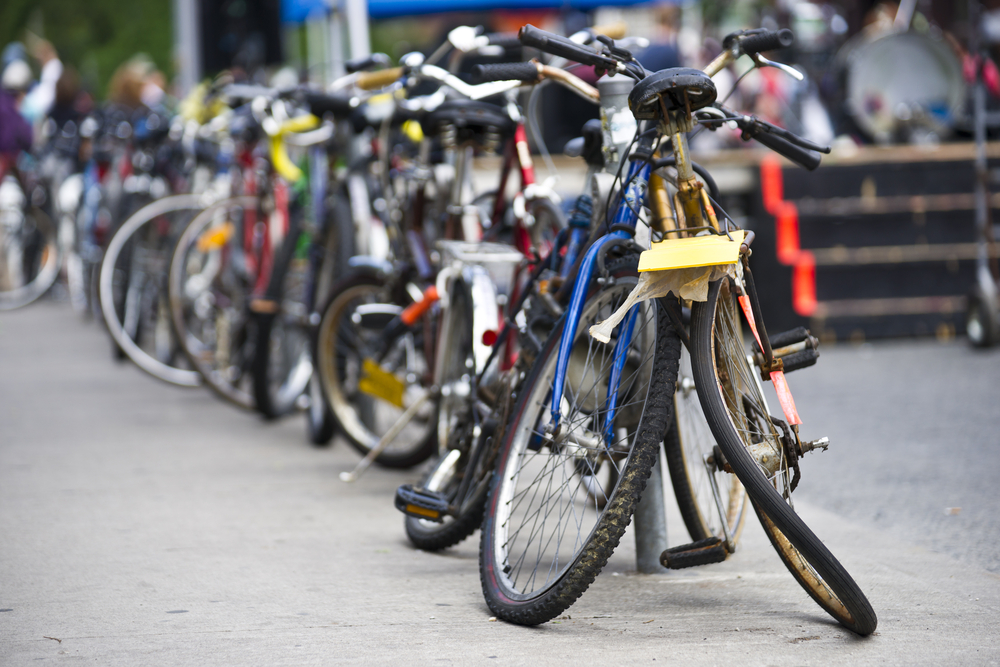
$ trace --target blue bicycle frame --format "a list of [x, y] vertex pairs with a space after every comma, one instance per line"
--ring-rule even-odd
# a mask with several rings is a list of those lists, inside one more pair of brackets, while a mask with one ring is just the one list
[[[628, 186], [618, 206], [612, 224], [613, 231], [599, 238], [586, 252], [580, 266], [566, 313], [566, 321], [561, 336], [557, 358], [550, 408], [551, 420], [550, 428], [556, 429], [561, 421], [561, 403], [569, 362], [587, 294], [597, 259], [605, 245], [612, 241], [632, 238], [632, 233], [621, 226], [634, 230], [638, 220], [638, 211], [644, 200], [651, 170], [650, 162], [637, 160], [630, 162], [625, 182]], [[636, 304], [619, 326], [619, 335], [615, 344], [607, 400], [608, 409], [602, 430], [608, 446], [614, 442], [613, 425], [619, 384], [638, 311]], [[653, 140], [652, 136], [641, 138], [640, 148], [649, 148]]]

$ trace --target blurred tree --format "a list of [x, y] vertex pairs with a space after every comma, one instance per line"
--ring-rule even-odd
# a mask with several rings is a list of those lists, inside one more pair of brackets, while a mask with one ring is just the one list
[[11, 41], [24, 40], [27, 29], [52, 42], [64, 62], [74, 64], [81, 71], [86, 85], [96, 97], [103, 98], [107, 95], [107, 84], [116, 67], [138, 52], [146, 53], [170, 79], [173, 72], [171, 59], [172, 41], [172, 17], [171, 0], [1, 0], [0, 5], [0, 48]]

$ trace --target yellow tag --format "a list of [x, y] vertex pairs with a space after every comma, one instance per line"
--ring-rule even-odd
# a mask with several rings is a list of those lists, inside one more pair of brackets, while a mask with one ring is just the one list
[[401, 129], [411, 141], [418, 144], [423, 141], [424, 137], [420, 123], [414, 120], [406, 120], [403, 124]]
[[384, 370], [373, 359], [367, 358], [363, 361], [363, 375], [359, 382], [358, 387], [360, 391], [366, 394], [386, 401], [402, 409], [405, 384], [390, 372]]
[[227, 243], [232, 236], [235, 230], [235, 225], [230, 221], [226, 221], [224, 224], [205, 231], [199, 237], [197, 241], [197, 247], [200, 252], [205, 253], [220, 249]]
[[727, 236], [714, 234], [680, 239], [670, 239], [652, 244], [651, 248], [640, 255], [639, 271], [657, 271], [717, 265], [735, 264], [739, 258], [739, 250], [744, 238], [744, 230], [731, 231], [732, 241]]

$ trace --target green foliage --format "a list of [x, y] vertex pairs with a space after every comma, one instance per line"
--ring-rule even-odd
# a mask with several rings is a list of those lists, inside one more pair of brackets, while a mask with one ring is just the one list
[[86, 86], [99, 98], [105, 97], [109, 80], [117, 67], [137, 53], [146, 53], [169, 78], [173, 72], [171, 60], [172, 40], [172, 13], [170, 0], [1, 0], [0, 5], [0, 47], [14, 40], [24, 41], [26, 30], [31, 30], [53, 43], [63, 61], [80, 69]]

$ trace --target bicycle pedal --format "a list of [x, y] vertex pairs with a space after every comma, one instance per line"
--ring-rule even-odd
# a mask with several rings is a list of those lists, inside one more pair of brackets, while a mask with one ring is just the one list
[[[820, 356], [818, 351], [819, 343], [818, 339], [811, 335], [810, 331], [804, 327], [798, 327], [794, 329], [769, 336], [769, 342], [772, 349], [773, 356], [782, 360], [783, 366], [782, 370], [787, 373], [814, 365]], [[762, 364], [763, 356], [758, 353], [758, 365]]]
[[723, 541], [718, 537], [710, 537], [693, 543], [667, 549], [660, 555], [660, 561], [663, 566], [669, 569], [681, 569], [725, 561], [729, 554]]
[[396, 508], [405, 514], [417, 518], [441, 523], [449, 510], [449, 504], [447, 498], [441, 493], [415, 488], [409, 484], [399, 486], [396, 492], [394, 502]]

